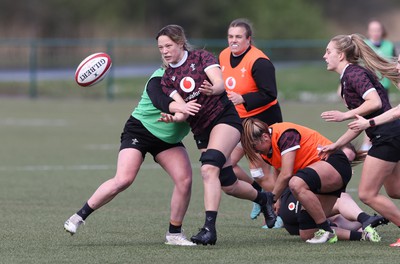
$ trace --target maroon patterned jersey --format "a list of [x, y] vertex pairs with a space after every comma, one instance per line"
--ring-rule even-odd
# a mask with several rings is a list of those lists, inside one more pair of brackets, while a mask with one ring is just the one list
[[220, 95], [208, 96], [200, 93], [199, 89], [204, 80], [209, 80], [206, 74], [207, 68], [214, 67], [219, 67], [216, 57], [204, 50], [197, 50], [193, 51], [189, 51], [187, 58], [182, 64], [176, 67], [170, 66], [166, 69], [164, 76], [162, 78], [161, 83], [163, 91], [169, 96], [173, 95], [177, 91], [186, 102], [197, 99], [197, 103], [202, 104], [200, 111], [194, 116], [189, 116], [188, 121], [192, 129], [193, 134], [197, 135], [210, 125], [215, 118], [223, 111], [224, 107], [229, 101], [225, 92]]
[[376, 89], [381, 99], [382, 103], [382, 108], [383, 112], [389, 110], [391, 107], [386, 90], [383, 87], [380, 83], [378, 79], [367, 70], [361, 66], [350, 64], [346, 69], [343, 75], [341, 80], [342, 88], [342, 96], [345, 101], [347, 106], [350, 110], [359, 107], [364, 101], [363, 96], [371, 89]]
[[301, 136], [299, 132], [295, 129], [288, 129], [284, 132], [283, 132], [278, 141], [278, 146], [282, 154], [286, 154], [285, 153], [295, 149], [300, 148], [300, 144]]
[[[364, 116], [364, 118], [369, 119], [375, 117], [392, 108], [388, 96], [387, 92], [377, 78], [368, 70], [358, 65], [350, 64], [345, 70], [341, 79], [341, 83], [342, 87], [341, 94], [345, 102], [348, 109], [354, 109], [360, 106], [365, 101], [363, 97], [374, 88], [379, 94], [382, 104], [382, 108], [368, 115]], [[397, 130], [396, 135], [400, 134], [400, 122], [394, 122], [366, 129], [367, 135], [371, 138], [378, 136], [388, 136], [393, 134], [391, 130], [393, 129]]]

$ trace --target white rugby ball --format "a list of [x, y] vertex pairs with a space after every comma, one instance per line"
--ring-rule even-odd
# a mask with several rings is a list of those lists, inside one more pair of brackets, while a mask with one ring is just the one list
[[103, 80], [109, 71], [112, 65], [112, 61], [109, 55], [103, 52], [99, 52], [91, 55], [85, 58], [79, 65], [76, 70], [75, 75], [75, 80], [78, 85], [85, 87], [91, 86]]

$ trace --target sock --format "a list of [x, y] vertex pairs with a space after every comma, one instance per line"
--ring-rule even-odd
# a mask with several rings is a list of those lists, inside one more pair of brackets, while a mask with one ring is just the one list
[[262, 191], [262, 187], [255, 181], [254, 180], [252, 184], [250, 184], [254, 187], [253, 188], [260, 192]]
[[362, 232], [354, 231], [350, 231], [350, 236], [349, 240], [352, 241], [360, 241], [362, 238]]
[[206, 227], [211, 230], [215, 230], [215, 227], [217, 215], [218, 212], [216, 211], [206, 211], [206, 216], [205, 223], [204, 227]]
[[171, 222], [169, 225], [169, 233], [181, 233], [182, 227], [182, 225], [177, 226], [172, 224]]
[[94, 211], [86, 202], [85, 204], [77, 213], [78, 215], [82, 217], [83, 221], [84, 220]]
[[369, 215], [364, 212], [360, 213], [357, 217], [357, 220], [358, 222], [363, 223], [369, 219], [370, 215]]
[[256, 199], [252, 201], [262, 206], [266, 204], [267, 202], [267, 200], [265, 194], [264, 196], [262, 192], [258, 191]]
[[317, 227], [320, 229], [322, 229], [329, 232], [333, 233], [333, 231], [329, 224], [329, 223], [326, 219], [323, 223], [319, 224], [317, 224]]

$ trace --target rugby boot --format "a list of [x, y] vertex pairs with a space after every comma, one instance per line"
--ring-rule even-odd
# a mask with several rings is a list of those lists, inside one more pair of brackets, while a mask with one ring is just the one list
[[270, 192], [262, 192], [266, 199], [266, 203], [263, 205], [261, 205], [261, 212], [263, 213], [265, 220], [265, 222], [268, 228], [273, 228], [277, 219], [277, 215], [275, 214], [274, 207], [274, 195]]
[[362, 223], [362, 229], [364, 230], [366, 227], [371, 226], [373, 228], [377, 227], [378, 226], [388, 224], [389, 221], [385, 218], [383, 216], [377, 215], [373, 215], [375, 216], [370, 216], [366, 221]]
[[199, 233], [198, 234], [191, 237], [191, 241], [196, 244], [208, 245], [209, 244], [214, 246], [217, 240], [217, 235], [216, 230], [213, 231], [208, 228], [208, 227], [205, 227], [201, 228]]

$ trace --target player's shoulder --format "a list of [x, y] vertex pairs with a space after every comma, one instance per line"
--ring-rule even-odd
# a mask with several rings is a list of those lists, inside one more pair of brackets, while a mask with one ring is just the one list
[[190, 54], [191, 52], [192, 56], [201, 57], [215, 57], [213, 53], [207, 50], [203, 49], [195, 49], [197, 50], [193, 50], [189, 52]]
[[354, 79], [359, 79], [360, 76], [368, 74], [368, 70], [363, 67], [359, 65], [355, 64], [350, 64], [345, 70], [343, 74], [343, 78], [348, 81]]

